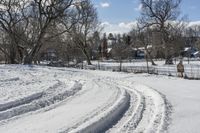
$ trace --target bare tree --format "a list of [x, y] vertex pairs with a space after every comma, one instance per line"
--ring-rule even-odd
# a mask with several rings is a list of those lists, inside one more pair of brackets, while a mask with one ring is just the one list
[[145, 55], [147, 63], [148, 65], [148, 60], [150, 60], [152, 64], [152, 65], [156, 65], [154, 61], [153, 60], [152, 54], [153, 50], [152, 47], [153, 39], [152, 35], [153, 33], [153, 29], [148, 28], [141, 30], [139, 28], [137, 39], [140, 46], [144, 47], [145, 53], [146, 53]]
[[[75, 18], [73, 13], [76, 8], [75, 4], [75, 0], [28, 0], [30, 1], [24, 0], [1, 0], [0, 5], [0, 27], [4, 34], [4, 39], [6, 35], [8, 39], [5, 44], [1, 45], [10, 45], [8, 46], [1, 47], [0, 50], [4, 52], [10, 59], [10, 63], [18, 63], [22, 62], [25, 64], [31, 64], [33, 60], [35, 60], [40, 50], [47, 40], [51, 39], [55, 37], [63, 34], [69, 31], [73, 24], [77, 22], [77, 15]], [[55, 32], [58, 34], [53, 34], [49, 32], [52, 27], [59, 27], [60, 32]], [[18, 57], [20, 61], [17, 60], [17, 55]]]
[[22, 37], [24, 34], [24, 30], [22, 27], [22, 25], [26, 26], [26, 20], [24, 14], [24, 12], [27, 8], [27, 1], [25, 0], [1, 0], [0, 3], [0, 29], [2, 33], [1, 37], [2, 41], [3, 44], [1, 44], [0, 49], [6, 56], [8, 59], [8, 63], [20, 63], [21, 61], [21, 59], [17, 60], [17, 55], [21, 58], [22, 41], [21, 41], [19, 37]]
[[32, 2], [31, 0], [30, 6], [29, 23], [29, 28], [27, 28], [27, 39], [29, 44], [30, 44], [28, 49], [27, 49], [24, 61], [24, 64], [31, 64], [37, 54], [43, 45], [44, 44], [43, 42], [48, 39], [53, 37], [48, 35], [48, 29], [52, 27], [53, 26], [61, 26], [61, 24], [58, 20], [68, 15], [68, 13], [72, 6], [73, 2], [73, 0], [61, 0], [57, 1], [41, 0], [33, 0]]
[[99, 59], [99, 47], [101, 44], [101, 39], [100, 35], [101, 33], [100, 32], [102, 31], [95, 31], [89, 39], [90, 43], [91, 47], [90, 45], [91, 49], [91, 54], [93, 59]]
[[97, 12], [93, 5], [90, 1], [91, 0], [84, 0], [80, 2], [79, 2], [77, 6], [79, 10], [78, 9], [81, 20], [80, 18], [79, 22], [74, 25], [71, 32], [71, 36], [73, 39], [75, 45], [81, 50], [87, 61], [87, 64], [90, 65], [91, 65], [91, 57], [89, 53], [89, 37], [92, 36], [92, 32], [93, 34], [96, 30], [96, 29], [98, 26]]
[[[128, 44], [126, 40], [127, 39], [123, 39], [120, 34], [117, 38], [113, 45], [111, 52], [111, 54], [112, 58], [120, 63], [119, 71], [122, 71], [122, 66], [123, 60], [128, 59], [129, 56], [130, 58], [131, 52], [131, 46], [129, 45]], [[126, 38], [128, 37], [124, 37]]]
[[162, 47], [166, 48], [165, 49], [165, 53], [166, 63], [170, 62], [171, 58], [172, 58], [169, 52], [170, 50], [170, 49], [167, 44], [169, 44], [167, 41], [169, 40], [169, 36], [168, 29], [174, 25], [170, 22], [172, 22], [177, 20], [180, 13], [179, 11], [179, 7], [181, 2], [181, 0], [141, 0], [142, 8], [141, 14], [141, 18], [139, 18], [139, 23], [141, 28], [148, 27], [153, 27], [158, 29], [161, 35], [161, 39]]

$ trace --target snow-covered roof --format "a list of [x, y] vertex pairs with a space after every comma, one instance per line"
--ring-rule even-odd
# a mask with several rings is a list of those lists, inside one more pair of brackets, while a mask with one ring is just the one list
[[111, 52], [112, 48], [108, 48], [107, 51], [109, 54]]
[[200, 51], [197, 51], [192, 54], [195, 55], [196, 55], [200, 53]]
[[187, 51], [191, 49], [190, 47], [186, 47], [185, 46], [184, 51]]
[[[133, 48], [133, 50], [145, 50], [145, 47], [140, 47], [138, 48]], [[147, 48], [147, 49], [152, 48], [152, 45], [148, 45]]]

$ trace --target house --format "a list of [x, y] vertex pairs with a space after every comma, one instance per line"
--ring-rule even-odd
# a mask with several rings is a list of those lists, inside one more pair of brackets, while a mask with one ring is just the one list
[[[133, 48], [133, 54], [134, 52], [133, 57], [136, 59], [144, 59], [145, 57], [145, 48], [144, 47], [141, 47], [137, 48]], [[152, 45], [148, 45], [147, 48], [148, 50], [152, 49]]]
[[193, 53], [191, 55], [192, 58], [200, 58], [200, 51], [197, 51]]
[[136, 54], [135, 58], [138, 59], [144, 59], [145, 57], [145, 51], [143, 50], [138, 49], [137, 51], [136, 49]]
[[198, 49], [193, 47], [185, 47], [183, 51], [182, 50], [181, 55], [184, 57], [188, 57], [195, 58], [200, 57], [199, 54], [200, 54]]

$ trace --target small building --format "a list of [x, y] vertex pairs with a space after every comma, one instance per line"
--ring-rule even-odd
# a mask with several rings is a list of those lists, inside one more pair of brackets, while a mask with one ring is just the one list
[[200, 57], [199, 54], [200, 54], [197, 48], [191, 47], [185, 47], [183, 51], [181, 53], [182, 56], [185, 57], [195, 58]]
[[145, 57], [145, 51], [143, 50], [138, 49], [136, 52], [136, 59], [144, 59]]
[[193, 53], [191, 55], [192, 58], [200, 58], [200, 51], [197, 51]]

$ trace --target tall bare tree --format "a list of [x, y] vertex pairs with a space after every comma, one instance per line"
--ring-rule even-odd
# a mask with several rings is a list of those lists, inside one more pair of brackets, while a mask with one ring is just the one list
[[161, 35], [161, 39], [162, 47], [165, 48], [165, 53], [166, 63], [168, 63], [171, 58], [172, 58], [169, 52], [170, 50], [170, 48], [168, 46], [169, 43], [167, 42], [169, 39], [169, 35], [168, 31], [170, 27], [173, 27], [173, 25], [171, 22], [175, 21], [178, 19], [180, 12], [179, 13], [179, 8], [181, 1], [182, 0], [141, 0], [142, 8], [141, 12], [141, 16], [139, 19], [139, 23], [141, 28], [148, 27], [153, 27], [158, 29]]
[[81, 50], [87, 61], [87, 64], [90, 65], [91, 65], [91, 57], [89, 53], [89, 37], [93, 35], [91, 34], [95, 32], [97, 27], [98, 27], [98, 20], [96, 8], [94, 6], [91, 2], [90, 0], [84, 0], [77, 4], [79, 13], [80, 19], [73, 27], [71, 33], [71, 35], [73, 39], [75, 45]]
[[31, 64], [34, 59], [36, 55], [44, 44], [43, 41], [47, 40], [53, 37], [54, 36], [49, 36], [48, 31], [48, 29], [54, 26], [61, 26], [61, 22], [60, 21], [56, 21], [61, 19], [64, 17], [69, 15], [68, 13], [71, 8], [72, 8], [73, 0], [58, 0], [60, 1], [54, 0], [50, 0], [52, 1], [46, 0], [34, 0], [30, 3], [29, 20], [29, 28], [27, 28], [27, 33], [28, 43], [30, 44], [28, 49], [27, 49], [24, 61], [25, 64]]
[[137, 39], [140, 46], [144, 47], [145, 53], [145, 55], [147, 63], [148, 65], [148, 60], [150, 60], [152, 64], [152, 65], [156, 65], [154, 61], [152, 56], [152, 52], [154, 52], [152, 48], [153, 39], [152, 35], [153, 33], [153, 29], [147, 28], [144, 30], [144, 29], [142, 30], [138, 29], [138, 34]]
[[131, 51], [131, 47], [127, 41], [126, 38], [128, 38], [127, 35], [124, 34], [122, 38], [120, 34], [118, 34], [116, 38], [116, 41], [113, 42], [112, 50], [111, 51], [111, 55], [113, 59], [120, 63], [119, 66], [119, 71], [123, 70], [122, 69], [122, 66], [123, 60], [128, 59], [131, 55], [132, 54]]

